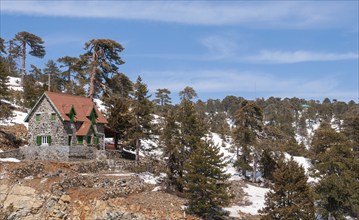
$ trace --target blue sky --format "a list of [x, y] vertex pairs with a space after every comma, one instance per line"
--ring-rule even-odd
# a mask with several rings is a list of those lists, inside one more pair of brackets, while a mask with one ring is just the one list
[[217, 98], [221, 99], [228, 95], [241, 96], [248, 99], [275, 97], [294, 97], [319, 100], [326, 98], [348, 101], [352, 100], [359, 101], [358, 24], [358, 1], [31, 1], [27, 0], [19, 1], [1, 0], [1, 37], [8, 40], [21, 31], [28, 31], [43, 38], [47, 53], [44, 59], [29, 58], [27, 62], [28, 69], [31, 63], [41, 67], [50, 59], [56, 59], [63, 56], [78, 56], [84, 52], [83, 47], [88, 40], [99, 38], [110, 38], [122, 44], [125, 48], [121, 56], [126, 63], [119, 69], [133, 80], [140, 74], [152, 93], [159, 88], [168, 88], [172, 93], [173, 101], [178, 100], [178, 92], [186, 86], [192, 86], [197, 92], [200, 99]]

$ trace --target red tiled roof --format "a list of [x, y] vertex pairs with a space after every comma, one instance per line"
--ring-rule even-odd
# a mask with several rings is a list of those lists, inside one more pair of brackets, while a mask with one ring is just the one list
[[91, 122], [86, 121], [82, 123], [81, 127], [77, 130], [76, 135], [79, 136], [85, 136], [87, 135], [89, 130], [91, 127]]
[[64, 120], [68, 121], [71, 119], [67, 116], [73, 107], [76, 113], [75, 118], [76, 121], [85, 122], [89, 122], [91, 126], [91, 122], [88, 117], [91, 113], [94, 108], [96, 112], [98, 117], [96, 120], [96, 123], [101, 123], [106, 124], [108, 123], [106, 119], [100, 111], [96, 107], [95, 103], [89, 98], [61, 93], [57, 93], [51, 92], [46, 91], [45, 94], [50, 100], [61, 116]]

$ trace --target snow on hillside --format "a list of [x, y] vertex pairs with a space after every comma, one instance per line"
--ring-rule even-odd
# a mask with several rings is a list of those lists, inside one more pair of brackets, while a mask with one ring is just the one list
[[243, 189], [246, 194], [246, 200], [251, 204], [247, 206], [234, 206], [226, 208], [224, 209], [230, 212], [230, 217], [241, 217], [239, 213], [244, 213], [254, 215], [258, 215], [258, 211], [266, 206], [264, 205], [265, 199], [265, 195], [269, 190], [270, 189], [247, 184], [246, 185]]
[[[254, 215], [258, 215], [258, 210], [264, 208], [264, 199], [265, 195], [270, 189], [247, 184], [243, 189], [246, 195], [246, 200], [251, 204], [247, 206], [234, 206], [225, 208], [225, 210], [229, 211], [231, 217], [240, 217], [239, 212]], [[230, 142], [228, 142], [222, 139], [219, 134], [215, 133], [211, 133], [207, 138], [211, 138], [215, 145], [219, 147], [220, 151], [224, 156], [229, 163], [226, 168], [226, 173], [231, 174], [230, 180], [233, 181], [244, 180], [240, 175], [235, 167], [233, 167], [233, 164], [236, 159], [236, 152], [231, 152], [231, 148], [233, 151], [234, 149]]]
[[26, 113], [19, 111], [16, 110], [12, 112], [13, 116], [8, 119], [4, 120], [0, 120], [0, 125], [9, 125], [20, 124], [24, 124], [28, 129], [28, 123], [24, 122], [24, 120], [26, 117], [28, 113]]
[[23, 89], [21, 85], [20, 86], [21, 80], [21, 78], [19, 77], [13, 77], [9, 76], [8, 79], [8, 83], [7, 81], [8, 88], [16, 91], [22, 91]]

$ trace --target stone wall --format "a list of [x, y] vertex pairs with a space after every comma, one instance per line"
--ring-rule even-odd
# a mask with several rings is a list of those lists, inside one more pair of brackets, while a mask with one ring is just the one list
[[1, 152], [0, 153], [0, 158], [12, 158], [23, 159], [23, 156], [20, 150], [21, 149], [14, 149], [16, 150], [12, 150]]
[[43, 160], [66, 161], [74, 161], [84, 159], [95, 159], [99, 157], [104, 160], [103, 154], [97, 152], [96, 148], [81, 146], [48, 146], [44, 147], [40, 146], [29, 146], [20, 148], [20, 155], [23, 155], [23, 159], [38, 160]]

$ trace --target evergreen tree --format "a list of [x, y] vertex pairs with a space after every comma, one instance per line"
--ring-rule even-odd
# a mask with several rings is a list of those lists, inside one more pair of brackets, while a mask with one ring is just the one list
[[159, 106], [159, 109], [161, 113], [164, 113], [166, 107], [171, 104], [171, 99], [169, 95], [172, 93], [167, 89], [165, 88], [162, 89], [157, 89], [156, 94], [155, 92], [156, 97], [153, 101], [154, 104]]
[[0, 37], [0, 55], [5, 54], [6, 54], [5, 49], [5, 40], [4, 39]]
[[235, 117], [235, 123], [236, 127], [232, 134], [235, 142], [237, 146], [237, 153], [239, 145], [242, 149], [242, 153], [239, 157], [237, 154], [237, 160], [236, 165], [242, 170], [242, 174], [245, 174], [245, 171], [249, 168], [249, 164], [251, 159], [251, 154], [252, 152], [253, 171], [252, 180], [254, 183], [257, 169], [257, 162], [258, 164], [260, 154], [258, 146], [258, 141], [261, 135], [263, 127], [263, 119], [262, 110], [253, 102], [244, 100], [242, 103], [242, 107], [238, 111]]
[[60, 74], [61, 72], [57, 65], [53, 60], [49, 60], [46, 64], [44, 69], [43, 71], [44, 73], [47, 77], [47, 82], [46, 82], [48, 90], [49, 91], [57, 92], [61, 92], [63, 89], [63, 82], [61, 78], [60, 79]]
[[29, 74], [24, 77], [24, 81], [23, 88], [24, 89], [23, 96], [23, 106], [27, 108], [32, 108], [43, 93], [46, 91], [47, 87], [41, 85], [37, 82], [32, 74]]
[[180, 138], [179, 127], [176, 121], [176, 110], [169, 110], [166, 115], [163, 128], [160, 139], [162, 145], [163, 151], [163, 156], [165, 157], [166, 165], [166, 169], [167, 179], [166, 183], [168, 191], [173, 191], [175, 190], [179, 192], [183, 192], [184, 178], [183, 179], [184, 167], [184, 163], [186, 160], [185, 155], [185, 150], [184, 146], [180, 144]]
[[86, 43], [85, 46], [86, 53], [81, 57], [86, 60], [89, 65], [90, 77], [89, 93], [88, 96], [93, 99], [96, 93], [96, 88], [100, 87], [105, 90], [107, 89], [105, 83], [112, 75], [109, 76], [109, 74], [115, 74], [118, 70], [118, 65], [124, 64], [124, 62], [119, 55], [124, 49], [122, 45], [113, 40], [109, 39], [93, 39]]
[[3, 103], [3, 100], [7, 100], [9, 96], [9, 94], [7, 84], [8, 80], [8, 76], [7, 72], [5, 68], [5, 62], [2, 56], [0, 56], [0, 119], [7, 118], [10, 116], [11, 116], [11, 111], [8, 105], [8, 104]]
[[197, 143], [194, 151], [185, 166], [187, 172], [186, 177], [186, 190], [189, 201], [187, 211], [192, 214], [196, 214], [204, 219], [225, 219], [229, 214], [222, 209], [223, 206], [227, 206], [231, 197], [228, 193], [227, 188], [229, 184], [225, 182], [229, 179], [229, 175], [225, 173], [225, 169], [226, 163], [224, 162], [223, 155], [219, 153], [219, 148], [209, 142], [201, 141]]
[[184, 176], [185, 170], [184, 165], [198, 144], [204, 136], [205, 132], [204, 124], [199, 117], [192, 99], [196, 97], [196, 93], [194, 89], [190, 87], [186, 87], [180, 94], [182, 100], [177, 109], [177, 111], [170, 111], [170, 112], [166, 119], [166, 125], [162, 135], [162, 138], [165, 149], [165, 153], [169, 158], [168, 164], [170, 175], [169, 183], [172, 185], [170, 189], [175, 189], [181, 193], [184, 191]]
[[287, 162], [280, 160], [277, 168], [273, 174], [274, 181], [270, 188], [271, 190], [265, 195], [265, 207], [260, 210], [261, 215], [261, 219], [275, 219], [279, 220], [296, 219], [315, 219], [314, 202], [312, 192], [307, 183], [307, 178], [303, 167], [300, 166], [292, 159]]
[[29, 54], [36, 57], [43, 58], [46, 54], [44, 46], [43, 47], [44, 42], [41, 38], [33, 34], [26, 32], [20, 32], [15, 35], [15, 37], [13, 41], [15, 44], [14, 48], [15, 47], [14, 51], [18, 51], [18, 55], [21, 56], [22, 60], [21, 71], [22, 79], [22, 83], [24, 82], [23, 80], [26, 73], [26, 64], [27, 46], [31, 47], [30, 48]]
[[132, 134], [133, 136], [133, 140], [135, 144], [136, 154], [136, 161], [139, 162], [139, 152], [141, 145], [141, 139], [145, 139], [150, 137], [150, 133], [152, 116], [152, 103], [148, 99], [150, 96], [147, 95], [148, 92], [147, 85], [143, 83], [141, 78], [139, 75], [136, 82], [134, 85], [133, 101], [132, 102], [131, 109], [133, 116], [133, 125], [134, 125]]
[[359, 152], [359, 106], [354, 106], [348, 111], [347, 111], [345, 116], [343, 125], [344, 129], [344, 133], [353, 144], [353, 147], [354, 151]]
[[7, 57], [3, 57], [6, 59], [8, 75], [11, 76], [18, 77], [19, 75], [19, 73], [17, 65], [17, 59], [19, 58], [20, 54], [20, 49], [14, 42], [14, 40], [9, 40], [7, 43]]
[[[109, 122], [109, 126], [116, 131], [119, 135], [119, 139], [121, 140], [122, 146], [129, 143], [131, 131], [130, 130], [133, 126], [133, 116], [130, 111], [131, 104], [131, 100], [130, 95], [133, 91], [133, 84], [129, 78], [125, 74], [119, 73], [112, 77], [109, 85], [109, 89], [104, 94], [102, 98], [104, 104], [107, 108], [106, 114]], [[116, 147], [118, 142], [116, 138], [115, 143]]]
[[75, 95], [83, 95], [85, 94], [84, 87], [86, 86], [84, 85], [88, 83], [84, 73], [83, 65], [85, 65], [84, 61], [76, 57], [72, 57], [67, 56], [57, 59], [60, 64], [60, 68], [65, 70], [61, 71], [60, 77], [64, 87], [64, 92]]
[[192, 100], [195, 98], [197, 98], [197, 94], [195, 90], [191, 87], [188, 86], [183, 89], [183, 90], [179, 92], [180, 99], [183, 100], [191, 101]]
[[259, 162], [260, 164], [259, 168], [262, 173], [263, 178], [267, 179], [268, 180], [273, 181], [273, 174], [277, 166], [277, 160], [279, 160], [278, 156], [267, 148], [262, 151], [261, 158]]
[[314, 189], [317, 194], [319, 210], [323, 217], [333, 216], [337, 219], [343, 219], [345, 214], [355, 216], [359, 216], [359, 194], [357, 193], [359, 190], [359, 162], [357, 152], [352, 150], [351, 144], [343, 134], [335, 131], [330, 125], [323, 123], [319, 129], [317, 129], [313, 138], [311, 149], [311, 155], [314, 166], [313, 169], [316, 170], [316, 176], [321, 178], [321, 179]]
[[181, 140], [181, 144], [187, 149], [186, 153], [189, 155], [194, 149], [197, 144], [206, 132], [204, 125], [195, 109], [195, 103], [191, 100], [196, 97], [196, 93], [194, 89], [190, 87], [186, 87], [180, 94], [182, 100], [179, 106], [178, 119], [180, 126]]

